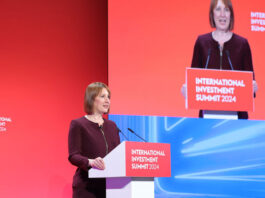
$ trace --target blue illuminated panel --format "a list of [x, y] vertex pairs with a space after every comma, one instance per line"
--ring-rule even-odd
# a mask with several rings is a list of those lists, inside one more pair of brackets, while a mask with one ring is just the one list
[[[130, 141], [141, 141], [126, 129], [130, 128], [149, 141], [156, 142], [171, 143], [172, 178], [159, 178], [155, 180], [156, 198], [185, 197], [189, 198], [200, 197], [218, 197], [225, 198], [229, 197], [238, 198], [265, 198], [265, 121], [235, 120], [219, 120], [207, 119], [185, 118], [146, 116], [136, 116], [110, 115], [110, 119], [116, 122], [119, 127], [128, 137]], [[125, 139], [121, 135], [121, 140]]]

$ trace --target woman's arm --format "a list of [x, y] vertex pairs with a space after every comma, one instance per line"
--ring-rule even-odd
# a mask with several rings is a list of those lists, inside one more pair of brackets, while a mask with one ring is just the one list
[[254, 67], [253, 69], [252, 55], [251, 51], [250, 46], [247, 40], [245, 40], [244, 47], [243, 64], [244, 70], [248, 71], [252, 71], [253, 73], [253, 87], [254, 97], [256, 97], [256, 93], [258, 90], [258, 86], [256, 81], [255, 80]]
[[201, 49], [200, 41], [199, 37], [198, 37], [195, 43], [194, 47], [192, 60], [191, 67], [196, 68], [202, 68], [202, 64]]
[[68, 141], [68, 147], [69, 155], [68, 159], [71, 163], [72, 164], [86, 171], [88, 170], [89, 164], [88, 158], [82, 155], [81, 148], [82, 129], [81, 128], [79, 124], [75, 121], [73, 120], [70, 125]]

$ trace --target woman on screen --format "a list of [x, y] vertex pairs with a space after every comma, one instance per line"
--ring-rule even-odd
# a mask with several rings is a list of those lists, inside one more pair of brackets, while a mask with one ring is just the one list
[[70, 126], [68, 142], [69, 156], [69, 161], [74, 165], [78, 167], [73, 178], [73, 198], [102, 198], [106, 197], [106, 188], [105, 179], [94, 179], [88, 178], [88, 171], [91, 167], [102, 170], [106, 168], [102, 158], [117, 146], [120, 142], [117, 125], [114, 122], [103, 118], [102, 115], [108, 113], [110, 106], [110, 91], [106, 84], [96, 82], [88, 85], [85, 92], [84, 109], [87, 115], [72, 121]]
[[[200, 35], [195, 43], [191, 67], [196, 68], [218, 69], [225, 70], [230, 70], [253, 71], [252, 57], [250, 47], [248, 41], [244, 38], [232, 32], [234, 25], [234, 13], [232, 5], [231, 0], [211, 0], [210, 7], [209, 15], [210, 23], [211, 27], [216, 29], [214, 31], [203, 35]], [[238, 119], [248, 119], [248, 112], [238, 112]], [[257, 90], [257, 84], [254, 79], [253, 84], [254, 96]], [[185, 84], [182, 88], [183, 95], [186, 95], [186, 89]], [[201, 110], [199, 117], [203, 117]]]

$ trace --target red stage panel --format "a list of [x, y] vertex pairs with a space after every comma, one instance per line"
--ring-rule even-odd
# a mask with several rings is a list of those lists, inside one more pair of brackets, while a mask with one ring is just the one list
[[75, 169], [68, 161], [67, 140], [70, 120], [84, 115], [83, 108], [83, 99], [86, 86], [93, 81], [100, 81], [107, 82], [107, 1], [63, 0], [44, 1], [32, 0], [0, 1], [0, 22], [1, 26], [0, 37], [0, 63], [1, 67], [0, 72], [0, 154], [1, 158], [0, 169], [0, 198], [70, 198], [72, 193], [72, 179]]

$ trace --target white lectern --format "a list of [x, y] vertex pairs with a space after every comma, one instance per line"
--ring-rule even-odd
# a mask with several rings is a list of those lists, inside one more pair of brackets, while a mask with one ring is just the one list
[[106, 178], [106, 198], [154, 198], [154, 177], [171, 177], [170, 156], [170, 145], [162, 143], [154, 143], [132, 142], [125, 141], [119, 145], [104, 158], [106, 170], [90, 169], [88, 174], [90, 178]]

